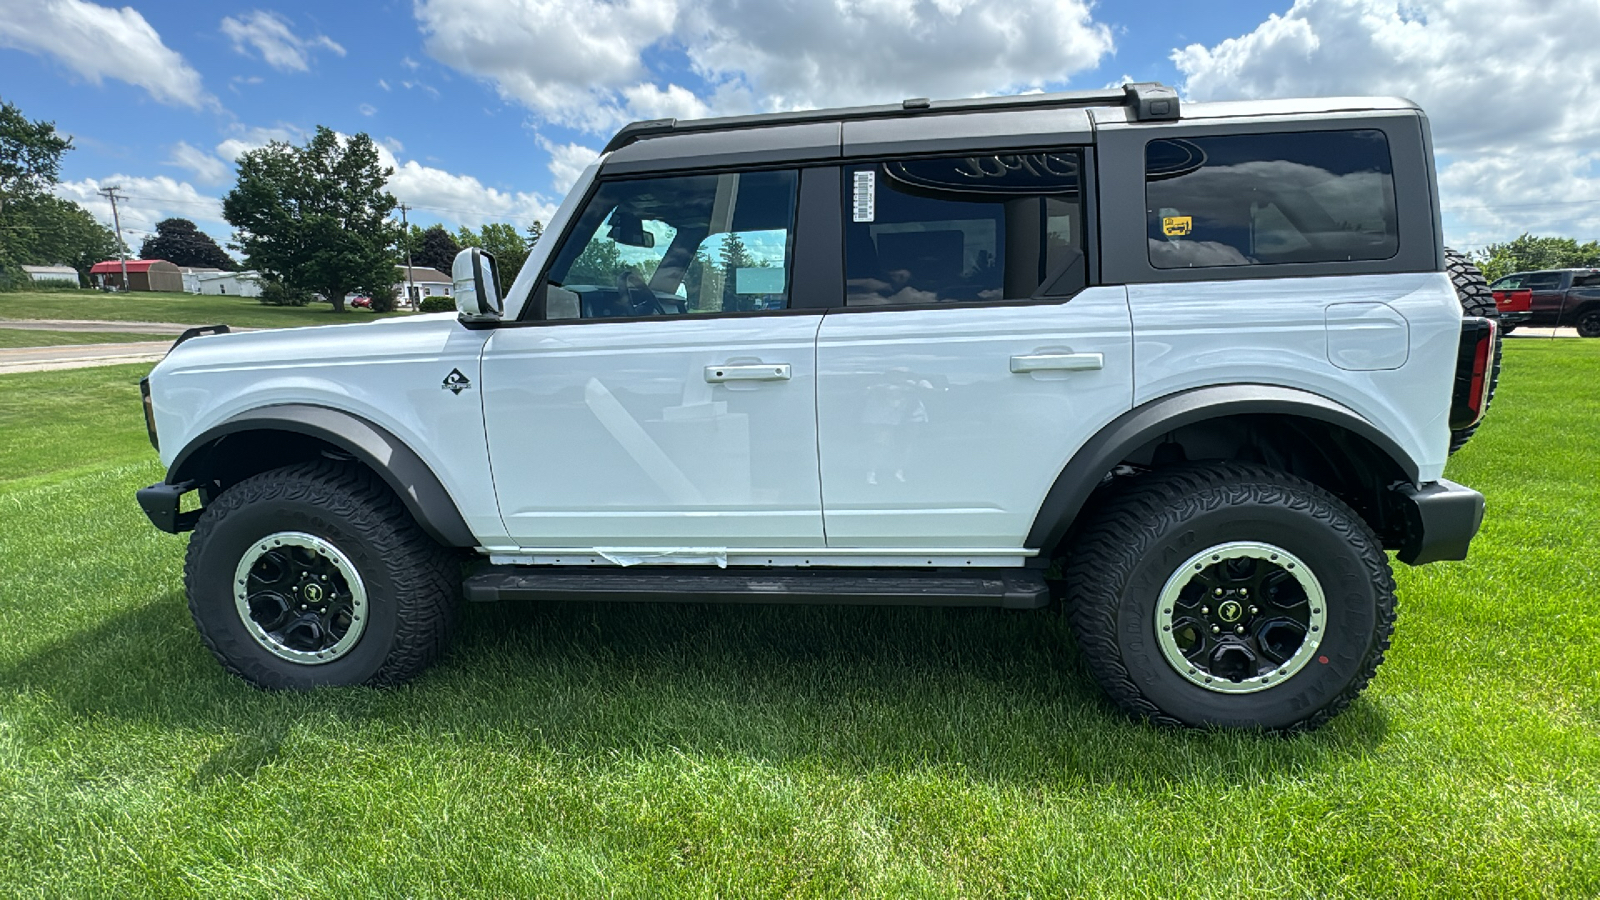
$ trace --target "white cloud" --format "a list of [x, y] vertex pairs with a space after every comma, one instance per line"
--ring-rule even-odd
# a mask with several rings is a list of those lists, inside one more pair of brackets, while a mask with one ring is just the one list
[[[601, 133], [630, 118], [675, 117], [891, 100], [912, 96], [950, 97], [1024, 90], [1062, 83], [1075, 73], [1094, 67], [1113, 46], [1109, 29], [1093, 21], [1088, 0], [1017, 0], [1003, 5], [972, 0], [822, 0], [757, 4], [731, 0], [618, 0], [608, 3], [560, 0], [417, 0], [415, 8], [429, 54], [443, 63], [488, 80], [504, 96], [553, 121]], [[644, 59], [651, 48], [683, 52], [706, 87], [701, 93], [655, 76]]]
[[107, 178], [60, 182], [53, 188], [56, 195], [80, 203], [109, 228], [113, 221], [111, 203], [97, 191], [109, 186], [119, 187], [117, 209], [122, 225], [124, 239], [133, 251], [137, 252], [144, 237], [153, 234], [155, 223], [168, 217], [181, 217], [193, 221], [222, 244], [232, 233], [222, 218], [220, 199], [202, 193], [189, 183], [162, 176], [152, 178], [114, 175]]
[[358, 105], [358, 110], [361, 115], [368, 117], [375, 115], [377, 108], [371, 104], [367, 103], [362, 103]]
[[1298, 0], [1286, 14], [1271, 16], [1252, 31], [1210, 47], [1195, 44], [1174, 52], [1171, 58], [1185, 76], [1184, 93], [1194, 99], [1374, 94], [1408, 96], [1427, 110], [1442, 164], [1440, 182], [1449, 239], [1470, 246], [1522, 232], [1592, 234], [1600, 223], [1600, 203], [1585, 205], [1570, 201], [1600, 198], [1600, 92], [1600, 5], [1591, 0], [1546, 0], [1509, 7], [1499, 0]]
[[254, 127], [234, 126], [234, 136], [221, 141], [215, 148], [217, 155], [226, 161], [235, 161], [245, 152], [262, 147], [273, 141], [293, 144], [303, 142], [307, 132], [294, 126], [281, 123], [271, 127]]
[[196, 180], [206, 184], [219, 184], [225, 181], [230, 173], [226, 161], [180, 140], [173, 148], [167, 164], [185, 168], [194, 173]]
[[235, 51], [250, 57], [251, 49], [272, 67], [281, 71], [308, 71], [314, 51], [325, 50], [342, 57], [347, 53], [342, 46], [326, 36], [319, 34], [304, 36], [296, 31], [292, 22], [283, 15], [270, 11], [256, 10], [243, 14], [240, 18], [226, 17], [221, 20], [220, 27], [223, 33], [232, 39]]
[[574, 143], [558, 145], [540, 136], [538, 140], [539, 145], [552, 156], [547, 166], [553, 177], [552, 188], [564, 196], [585, 168], [597, 160], [600, 153], [591, 148]]
[[79, 76], [98, 86], [107, 76], [143, 88], [159, 102], [196, 108], [215, 107], [218, 102], [202, 88], [201, 76], [178, 53], [165, 46], [161, 38], [140, 13], [129, 7], [115, 9], [79, 0], [22, 0], [4, 3], [0, 13], [0, 46], [53, 57]]
[[400, 161], [388, 147], [379, 144], [380, 163], [395, 170], [386, 188], [402, 202], [448, 223], [476, 228], [487, 222], [506, 221], [523, 228], [535, 219], [548, 223], [555, 210], [555, 205], [541, 195], [530, 192], [504, 191], [484, 185], [475, 177], [424, 165], [414, 160]]

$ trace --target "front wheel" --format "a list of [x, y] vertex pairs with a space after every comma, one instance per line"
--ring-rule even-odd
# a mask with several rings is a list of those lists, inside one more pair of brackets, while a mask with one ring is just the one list
[[459, 584], [459, 566], [451, 554], [423, 533], [397, 498], [365, 468], [325, 460], [286, 467], [251, 477], [227, 489], [206, 507], [191, 538], [184, 568], [190, 609], [203, 640], [227, 670], [261, 687], [302, 689], [325, 685], [394, 684], [412, 677], [438, 655], [449, 635]]
[[1106, 503], [1085, 528], [1081, 544], [1071, 550], [1066, 576], [1072, 626], [1089, 668], [1114, 702], [1134, 715], [1161, 723], [1274, 730], [1304, 730], [1317, 727], [1350, 703], [1376, 673], [1393, 628], [1395, 601], [1392, 573], [1376, 536], [1350, 508], [1323, 489], [1290, 475], [1261, 466], [1227, 463], [1191, 466], [1143, 475]]

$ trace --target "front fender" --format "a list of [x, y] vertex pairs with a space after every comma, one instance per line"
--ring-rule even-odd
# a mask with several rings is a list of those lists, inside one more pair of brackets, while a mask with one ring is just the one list
[[387, 430], [353, 413], [309, 404], [281, 404], [261, 407], [234, 416], [201, 433], [176, 454], [165, 481], [167, 485], [201, 484], [209, 481], [220, 462], [218, 455], [229, 436], [247, 433], [276, 432], [303, 435], [330, 444], [372, 469], [395, 493], [421, 527], [442, 545], [467, 548], [478, 544], [459, 509], [441, 481], [417, 453]]

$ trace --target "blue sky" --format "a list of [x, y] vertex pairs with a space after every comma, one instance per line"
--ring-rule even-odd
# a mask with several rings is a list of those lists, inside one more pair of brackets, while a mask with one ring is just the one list
[[1448, 237], [1467, 248], [1527, 231], [1600, 237], [1600, 57], [1600, 4], [1592, 0], [1259, 0], [1090, 4], [1083, 0], [768, 0], [439, 0], [354, 5], [273, 0], [257, 4], [139, 2], [119, 9], [81, 0], [0, 0], [0, 97], [73, 136], [60, 192], [105, 215], [94, 188], [116, 182], [131, 197], [122, 212], [132, 245], [158, 218], [181, 214], [226, 241], [217, 200], [233, 184], [232, 157], [271, 138], [298, 140], [316, 125], [369, 134], [384, 146], [398, 170], [390, 189], [416, 210], [412, 221], [453, 225], [547, 218], [571, 179], [626, 119], [1049, 89], [1098, 88], [1127, 79], [1165, 81], [1192, 99], [1376, 93], [1410, 95], [1429, 111], [1438, 141]]

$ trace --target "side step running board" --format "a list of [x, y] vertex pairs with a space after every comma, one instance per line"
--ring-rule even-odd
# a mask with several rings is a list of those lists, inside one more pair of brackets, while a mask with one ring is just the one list
[[886, 605], [969, 606], [1027, 609], [1045, 607], [1049, 602], [1049, 591], [1039, 571], [1024, 569], [963, 570], [953, 573], [856, 570], [798, 569], [725, 569], [690, 567], [655, 568], [490, 566], [467, 578], [464, 585], [466, 599], [478, 602], [505, 600], [579, 600]]

